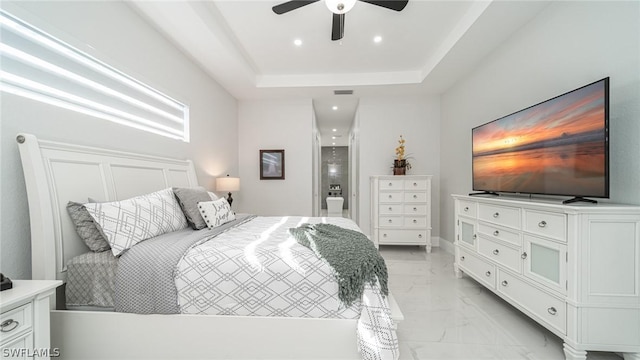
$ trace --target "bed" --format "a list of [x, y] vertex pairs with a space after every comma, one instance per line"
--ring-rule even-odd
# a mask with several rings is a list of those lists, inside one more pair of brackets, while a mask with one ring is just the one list
[[[61, 349], [61, 358], [76, 359], [159, 359], [164, 358], [201, 359], [361, 359], [357, 345], [358, 318], [320, 318], [292, 316], [263, 316], [172, 314], [143, 314], [107, 311], [89, 311], [79, 306], [74, 311], [65, 309], [64, 290], [59, 290], [58, 305], [51, 315], [51, 345]], [[67, 202], [91, 198], [98, 202], [122, 200], [171, 187], [197, 187], [194, 165], [189, 161], [172, 159], [41, 140], [30, 134], [18, 134], [17, 139], [22, 161], [30, 212], [32, 251], [32, 279], [57, 279], [66, 281], [68, 263], [73, 259], [87, 253], [87, 248], [79, 238], [66, 210]], [[390, 294], [388, 300], [392, 318], [396, 324], [402, 320], [402, 314], [393, 298]], [[296, 223], [309, 222], [328, 222], [321, 218], [289, 218]]]

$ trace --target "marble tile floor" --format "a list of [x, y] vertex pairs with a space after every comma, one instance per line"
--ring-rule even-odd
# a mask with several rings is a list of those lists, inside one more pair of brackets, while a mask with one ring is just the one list
[[[397, 333], [400, 344], [400, 359], [412, 360], [433, 359], [493, 359], [564, 360], [561, 339], [538, 324], [466, 275], [461, 279], [456, 279], [453, 273], [453, 256], [440, 248], [434, 248], [430, 255], [422, 248], [407, 246], [381, 246], [380, 251], [386, 262], [389, 274], [389, 286], [406, 319], [398, 325]], [[617, 354], [602, 352], [589, 352], [586, 360], [622, 360]]]

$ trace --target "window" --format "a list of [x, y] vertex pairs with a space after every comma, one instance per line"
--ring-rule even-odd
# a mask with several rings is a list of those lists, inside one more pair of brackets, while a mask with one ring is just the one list
[[79, 50], [26, 23], [0, 9], [0, 31], [2, 35], [0, 42], [0, 91], [10, 93], [111, 121], [153, 133], [189, 142], [189, 107], [169, 97]]

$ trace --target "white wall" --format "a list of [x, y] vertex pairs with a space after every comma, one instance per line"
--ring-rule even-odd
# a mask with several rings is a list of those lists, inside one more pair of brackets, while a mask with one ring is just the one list
[[438, 209], [440, 189], [440, 98], [436, 96], [415, 96], [364, 97], [360, 99], [358, 110], [358, 125], [360, 170], [359, 175], [359, 226], [366, 234], [370, 234], [370, 175], [391, 175], [395, 151], [401, 134], [406, 141], [405, 150], [413, 167], [406, 174], [427, 175], [433, 175], [432, 184], [432, 236], [439, 236], [439, 213]]
[[1, 102], [1, 159], [2, 176], [0, 185], [1, 193], [0, 270], [11, 278], [28, 279], [31, 275], [29, 220], [25, 186], [15, 138], [18, 132], [32, 133], [43, 139], [90, 145], [171, 157], [193, 159], [200, 184], [211, 187], [214, 177], [229, 172], [237, 172], [237, 101], [122, 2], [109, 1], [101, 2], [24, 2], [14, 3], [2, 1], [3, 8], [59, 38], [172, 97], [190, 106], [191, 143], [187, 143], [162, 137], [26, 99], [2, 93]]
[[[312, 152], [313, 126], [313, 110], [311, 98], [290, 100], [244, 100], [239, 102], [238, 119], [239, 137], [238, 139], [241, 189], [234, 197], [233, 207], [236, 211], [268, 216], [287, 215], [312, 216], [313, 180], [313, 156]], [[285, 149], [285, 180], [260, 180], [259, 149]]]
[[577, 2], [554, 2], [489, 56], [469, 75], [442, 95], [441, 186], [441, 237], [453, 242], [454, 232], [452, 193], [464, 194], [471, 190], [471, 128], [610, 75], [610, 148], [611, 170], [611, 201], [640, 204], [640, 140], [640, 2], [601, 2], [581, 1]]

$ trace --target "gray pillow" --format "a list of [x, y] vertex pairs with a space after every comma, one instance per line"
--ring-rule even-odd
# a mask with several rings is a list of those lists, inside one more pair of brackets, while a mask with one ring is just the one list
[[80, 237], [90, 249], [95, 252], [100, 252], [108, 250], [111, 248], [108, 242], [103, 236], [83, 204], [71, 201], [69, 201], [67, 205], [67, 210], [75, 226], [77, 232]]
[[206, 223], [202, 217], [198, 208], [198, 202], [204, 202], [211, 201], [211, 198], [208, 192], [202, 187], [190, 188], [181, 188], [173, 187], [173, 191], [177, 199], [190, 227], [196, 230], [199, 230], [207, 227]]

